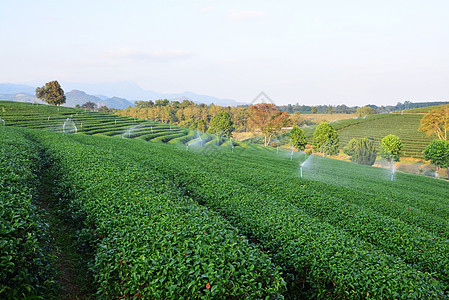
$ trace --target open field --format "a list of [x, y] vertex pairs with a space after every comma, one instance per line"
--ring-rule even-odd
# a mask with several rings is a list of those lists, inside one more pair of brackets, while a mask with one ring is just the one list
[[301, 114], [301, 117], [305, 119], [309, 120], [318, 124], [322, 122], [327, 122], [329, 123], [338, 121], [342, 120], [351, 119], [357, 116], [354, 114]]
[[[91, 282], [99, 298], [266, 298], [271, 299], [290, 298], [389, 298], [432, 299], [447, 298], [449, 293], [449, 259], [448, 182], [397, 172], [393, 179], [389, 171], [316, 156], [307, 157], [295, 152], [291, 158], [289, 151], [242, 143], [233, 150], [227, 140], [217, 146], [212, 136], [209, 142], [186, 149], [189, 133], [183, 136], [185, 140], [172, 139], [168, 142], [151, 142], [138, 138], [109, 137], [104, 134], [76, 134], [0, 126], [0, 135], [3, 149], [0, 165], [2, 172], [2, 223], [7, 225], [1, 242], [15, 245], [30, 232], [37, 240], [30, 240], [30, 246], [40, 250], [38, 256], [19, 246], [2, 247], [0, 265], [9, 279], [18, 271], [13, 266], [21, 261], [36, 266], [21, 276], [23, 285], [16, 286], [14, 281], [3, 280], [0, 295], [8, 296], [31, 287], [28, 296], [37, 295], [52, 298], [50, 290], [57, 291], [51, 283], [58, 266], [49, 262], [43, 271], [37, 264], [48, 255], [47, 233], [36, 206], [40, 201], [39, 192], [44, 184], [41, 174], [46, 170], [52, 177], [51, 199], [60, 217], [72, 226], [78, 249], [83, 255], [90, 272], [85, 280]], [[91, 113], [89, 118], [103, 120], [103, 115]], [[23, 207], [22, 214], [15, 213], [17, 205]], [[13, 214], [16, 221], [7, 224]], [[101, 130], [92, 126], [90, 132]]]

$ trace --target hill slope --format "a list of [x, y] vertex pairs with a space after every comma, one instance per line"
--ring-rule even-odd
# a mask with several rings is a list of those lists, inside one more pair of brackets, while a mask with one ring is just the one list
[[[423, 132], [417, 131], [420, 125], [420, 121], [423, 116], [422, 114], [379, 114], [363, 118], [343, 120], [332, 123], [332, 125], [338, 132], [340, 139], [340, 149], [347, 145], [350, 139], [355, 138], [360, 138], [365, 137], [374, 139], [378, 150], [381, 141], [386, 135], [391, 134], [397, 135], [403, 143], [404, 147], [402, 156], [416, 158], [423, 158], [423, 152], [426, 146], [436, 139], [436, 136], [428, 136]], [[310, 126], [305, 129], [309, 144], [312, 143], [312, 137], [316, 126]]]

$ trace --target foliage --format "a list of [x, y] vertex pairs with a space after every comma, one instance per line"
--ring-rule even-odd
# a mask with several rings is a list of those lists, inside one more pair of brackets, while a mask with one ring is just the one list
[[49, 236], [42, 217], [33, 202], [37, 197], [37, 190], [39, 186], [38, 174], [40, 166], [39, 149], [21, 132], [0, 126], [0, 252], [0, 299], [34, 298], [38, 296], [48, 298], [55, 297], [58, 291], [58, 287], [54, 280], [56, 274], [52, 260], [51, 251], [47, 245]]
[[[304, 292], [303, 298], [354, 298], [395, 299], [403, 296], [418, 299], [447, 297], [449, 282], [449, 239], [447, 183], [400, 173], [394, 183], [385, 178], [383, 170], [312, 156], [304, 166], [305, 178], [299, 179], [297, 154], [292, 161], [276, 153], [276, 149], [250, 145], [232, 152], [226, 148], [212, 146], [213, 151], [179, 149], [170, 145], [159, 143], [148, 144], [141, 140], [116, 139], [29, 131], [44, 145], [62, 175], [56, 188], [61, 196], [61, 209], [85, 227], [78, 238], [96, 249], [96, 260], [91, 262], [100, 294], [110, 298], [183, 298], [281, 298], [282, 280], [276, 276], [274, 263], [280, 268], [288, 284], [290, 296], [300, 298], [299, 291]], [[89, 134], [112, 132], [115, 117], [87, 112], [80, 116], [85, 123], [90, 117]], [[235, 268], [229, 281], [227, 270], [228, 262]], [[156, 127], [168, 131], [167, 125], [152, 123]], [[303, 282], [307, 282], [306, 289], [302, 290]], [[118, 123], [125, 122], [125, 118], [119, 118]], [[187, 248], [192, 252], [183, 256]], [[250, 244], [246, 236], [255, 244]]]
[[94, 103], [89, 101], [81, 105], [81, 108], [90, 110], [92, 111], [96, 109], [97, 107], [98, 106]]
[[199, 131], [206, 132], [207, 130], [207, 125], [205, 121], [206, 120], [200, 119], [202, 120], [199, 120], [197, 124], [197, 128]]
[[264, 146], [269, 145], [271, 138], [282, 131], [282, 128], [288, 126], [291, 122], [289, 118], [288, 113], [279, 111], [273, 104], [261, 103], [249, 106], [249, 116], [248, 123], [250, 127], [254, 130], [259, 131], [264, 135]]
[[347, 145], [343, 148], [343, 152], [347, 155], [352, 157], [355, 153], [356, 148], [357, 144], [357, 139], [353, 138], [354, 139], [351, 139]]
[[66, 102], [66, 98], [63, 90], [58, 82], [59, 81], [52, 81], [47, 83], [42, 87], [40, 87], [36, 88], [36, 97], [47, 103], [51, 105], [61, 105], [65, 103]]
[[[148, 101], [135, 101], [135, 108], [129, 107], [125, 109], [114, 112], [119, 115], [145, 119], [190, 128], [197, 129], [206, 132], [208, 127], [210, 126], [211, 119], [220, 112], [227, 112], [231, 117], [231, 119], [236, 130], [240, 132], [247, 130], [247, 121], [248, 107], [223, 107], [212, 104], [208, 106], [204, 104], [196, 104], [192, 101], [184, 100], [180, 103], [177, 101], [171, 101], [158, 99], [155, 104], [152, 100]], [[199, 129], [198, 126], [204, 128], [204, 126], [199, 124], [201, 122], [206, 122], [205, 130]]]
[[311, 110], [312, 114], [316, 114], [317, 112], [317, 107], [313, 106], [312, 106]]
[[300, 150], [303, 151], [304, 151], [306, 144], [307, 146], [307, 141], [304, 132], [304, 130], [296, 126], [290, 131], [289, 137], [291, 140], [295, 148]]
[[234, 130], [233, 123], [229, 114], [230, 113], [224, 112], [220, 112], [211, 119], [210, 125], [208, 131], [208, 133], [217, 134], [218, 136], [222, 136], [224, 135], [228, 137], [232, 137], [232, 131]]
[[[426, 136], [426, 134], [417, 130], [423, 115], [417, 114], [377, 114], [364, 118], [340, 120], [331, 124], [337, 130], [340, 140], [342, 146], [346, 146], [353, 137], [357, 139], [365, 137], [373, 139], [377, 149], [380, 149], [381, 140], [388, 134], [393, 134], [398, 136], [403, 143], [403, 157], [423, 158], [423, 152], [425, 148], [434, 138]], [[304, 128], [309, 143], [313, 142], [313, 136], [314, 126]]]
[[328, 155], [334, 155], [338, 154], [339, 140], [338, 134], [335, 130], [328, 122], [323, 122], [317, 126], [313, 135], [313, 143], [316, 151], [324, 153]]
[[403, 146], [401, 141], [398, 136], [390, 134], [383, 138], [381, 144], [380, 156], [384, 158], [388, 161], [391, 162], [391, 161], [398, 162], [402, 153]]
[[430, 160], [432, 164], [433, 164], [439, 168], [448, 168], [448, 179], [449, 177], [449, 142], [445, 140], [436, 140], [427, 146], [424, 152], [424, 157], [426, 160]]
[[56, 187], [60, 200], [59, 207], [71, 221], [82, 226], [78, 236], [82, 251], [94, 250], [94, 259], [90, 262], [99, 294], [112, 298], [146, 298], [171, 299], [179, 297], [192, 298], [278, 298], [284, 289], [284, 282], [270, 258], [257, 247], [253, 245], [222, 217], [197, 203], [183, 193], [183, 186], [172, 182], [158, 170], [158, 158], [139, 148], [138, 152], [133, 151], [136, 147], [149, 145], [145, 142], [120, 139], [96, 138], [81, 135], [71, 136], [40, 132], [32, 135], [44, 145], [54, 163], [53, 172], [61, 174]]
[[333, 114], [333, 107], [331, 106], [328, 107], [328, 112], [326, 113], [330, 114]]
[[367, 106], [361, 108], [357, 108], [357, 112], [356, 112], [359, 117], [364, 117], [375, 114], [376, 112], [374, 108]]
[[370, 139], [364, 138], [359, 139], [352, 139], [348, 144], [343, 150], [344, 153], [350, 156], [352, 161], [363, 165], [369, 165], [369, 166], [373, 165], [376, 159], [377, 155], [377, 150], [376, 152], [374, 141]]
[[449, 122], [449, 107], [440, 107], [440, 108], [433, 110], [429, 112], [421, 119], [420, 124], [419, 130], [425, 132], [429, 136], [435, 134], [439, 139], [448, 140]]

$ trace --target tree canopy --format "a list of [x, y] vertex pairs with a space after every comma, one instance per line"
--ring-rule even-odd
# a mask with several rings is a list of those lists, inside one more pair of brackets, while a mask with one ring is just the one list
[[397, 162], [399, 161], [402, 154], [403, 145], [401, 141], [398, 136], [390, 134], [386, 136], [382, 139], [381, 144], [380, 156], [386, 159], [390, 162], [393, 161]]
[[36, 97], [47, 103], [51, 105], [60, 105], [65, 103], [66, 102], [66, 98], [63, 90], [58, 82], [59, 81], [50, 81], [52, 82], [48, 82], [42, 87], [40, 87], [36, 88]]
[[424, 157], [426, 160], [430, 160], [430, 162], [439, 168], [447, 168], [448, 176], [449, 179], [449, 142], [444, 140], [436, 140], [434, 141], [428, 145], [424, 151]]
[[338, 149], [339, 145], [339, 138], [337, 133], [333, 127], [327, 122], [323, 122], [317, 126], [313, 135], [313, 139], [314, 147], [316, 151], [321, 152], [327, 155], [337, 155], [339, 151]]
[[359, 117], [365, 117], [369, 115], [372, 115], [376, 113], [375, 109], [369, 106], [364, 106], [366, 107], [358, 108], [357, 107], [357, 112], [356, 112]]
[[373, 165], [377, 157], [377, 153], [375, 147], [374, 141], [367, 138], [363, 138], [359, 139], [351, 139], [347, 146], [343, 150], [343, 152], [350, 156], [352, 161], [364, 165]]
[[232, 131], [234, 130], [233, 123], [229, 114], [230, 113], [225, 112], [221, 112], [212, 117], [208, 131], [208, 133], [216, 134], [220, 136], [226, 135], [228, 137], [232, 137]]
[[426, 114], [420, 121], [420, 125], [419, 130], [427, 133], [425, 134], [429, 135], [435, 134], [439, 139], [448, 140], [449, 122], [449, 107], [443, 107], [438, 109], [433, 110]]
[[272, 137], [280, 132], [282, 128], [287, 126], [291, 124], [291, 122], [288, 113], [280, 111], [273, 104], [261, 103], [249, 106], [249, 115], [248, 124], [253, 130], [260, 131], [264, 136], [264, 144], [265, 146], [269, 145]]
[[304, 150], [306, 145], [307, 145], [307, 141], [305, 135], [304, 130], [296, 126], [290, 131], [289, 137], [292, 142], [292, 143], [296, 149], [298, 149], [302, 151]]

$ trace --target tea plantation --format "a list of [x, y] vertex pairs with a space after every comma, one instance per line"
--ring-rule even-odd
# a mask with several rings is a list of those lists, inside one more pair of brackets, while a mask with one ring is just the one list
[[[39, 204], [42, 172], [52, 175], [52, 198], [60, 216], [73, 229], [78, 249], [90, 271], [84, 276], [94, 287], [90, 298], [204, 299], [283, 299], [447, 299], [449, 295], [449, 211], [448, 182], [397, 172], [393, 182], [388, 171], [320, 157], [295, 153], [291, 159], [290, 152], [240, 143], [231, 149], [230, 140], [222, 143], [214, 136], [202, 134], [201, 143], [196, 132], [161, 124], [64, 108], [42, 106], [40, 114], [29, 104], [19, 104], [14, 118], [13, 105], [0, 102], [0, 116], [8, 126], [0, 126], [1, 215], [0, 254], [0, 298], [57, 298], [59, 289], [57, 258], [52, 255], [52, 246]], [[60, 128], [68, 117], [84, 124], [77, 134], [62, 133]], [[137, 124], [145, 125], [142, 133], [126, 138], [122, 135]], [[149, 140], [151, 127], [165, 133]], [[53, 123], [42, 117], [52, 109], [55, 119]], [[20, 117], [19, 108], [27, 111], [28, 115]], [[12, 124], [46, 130], [13, 127]], [[298, 165], [305, 161], [302, 176]]]
[[[423, 152], [426, 146], [430, 144], [433, 140], [438, 138], [435, 136], [428, 136], [423, 132], [418, 131], [423, 114], [413, 113], [406, 114], [380, 114], [369, 116], [365, 118], [351, 119], [343, 120], [332, 123], [332, 126], [336, 129], [340, 139], [340, 148], [342, 149], [353, 138], [361, 138], [365, 137], [374, 139], [377, 149], [379, 149], [379, 144], [384, 137], [390, 134], [397, 135], [401, 140], [404, 146], [403, 153], [404, 157], [423, 158]], [[305, 130], [309, 143], [312, 143], [312, 137], [316, 126], [311, 126]]]

